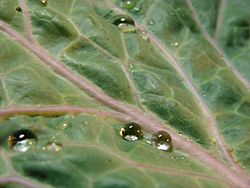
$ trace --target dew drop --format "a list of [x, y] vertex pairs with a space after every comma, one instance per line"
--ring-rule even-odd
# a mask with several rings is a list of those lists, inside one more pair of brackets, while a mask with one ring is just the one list
[[120, 133], [120, 134], [122, 137], [124, 139], [128, 141], [135, 141], [143, 138], [143, 132], [141, 126], [136, 123], [132, 122], [133, 123], [128, 123], [125, 127], [121, 128]]
[[160, 150], [165, 151], [172, 151], [173, 146], [172, 144], [172, 140], [170, 134], [164, 131], [159, 131], [155, 133], [152, 136], [151, 140], [153, 147], [155, 147]]
[[114, 25], [118, 26], [118, 27], [122, 32], [127, 33], [131, 33], [136, 31], [135, 24], [133, 20], [134, 19], [129, 18], [131, 17], [124, 16], [120, 16], [114, 20], [113, 23]]
[[26, 152], [28, 150], [32, 148], [36, 145], [37, 141], [37, 136], [30, 130], [26, 129], [22, 129], [15, 132], [11, 135], [10, 135], [8, 139], [9, 145], [14, 151], [22, 152]]
[[122, 2], [121, 6], [124, 8], [128, 9], [129, 10], [135, 7], [136, 5], [136, 0], [122, 0]]
[[179, 45], [179, 43], [177, 42], [173, 42], [170, 44], [174, 47], [178, 47]]
[[47, 6], [48, 2], [48, 0], [40, 0], [40, 1], [43, 6]]
[[64, 122], [60, 123], [60, 124], [56, 126], [56, 128], [61, 130], [65, 130], [71, 127], [71, 124], [67, 122]]
[[16, 11], [21, 12], [22, 12], [22, 8], [20, 7], [16, 7]]
[[155, 23], [155, 21], [151, 19], [147, 21], [147, 24], [150, 25], [154, 25]]
[[61, 143], [56, 142], [52, 141], [54, 142], [48, 142], [45, 148], [43, 149], [50, 151], [58, 152], [62, 150], [63, 146]]
[[128, 66], [131, 70], [132, 72], [134, 68], [134, 65], [131, 63], [130, 62]]
[[214, 137], [211, 141], [212, 146], [213, 145], [216, 145], [216, 139]]
[[134, 10], [135, 12], [139, 13], [142, 9], [142, 7], [135, 7]]
[[142, 39], [148, 42], [149, 42], [149, 38], [147, 33], [144, 31], [142, 31], [141, 34]]

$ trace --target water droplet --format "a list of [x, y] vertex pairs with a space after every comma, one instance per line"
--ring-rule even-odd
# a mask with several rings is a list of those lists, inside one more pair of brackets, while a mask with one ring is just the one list
[[143, 132], [141, 126], [136, 123], [132, 122], [133, 123], [128, 123], [125, 127], [121, 128], [120, 133], [120, 134], [123, 138], [124, 139], [128, 141], [135, 141], [139, 139], [142, 139], [143, 137]]
[[130, 65], [128, 65], [131, 70], [133, 71], [134, 67], [135, 66], [131, 63], [128, 64]]
[[149, 40], [148, 34], [144, 31], [141, 32], [142, 39], [148, 42]]
[[15, 132], [11, 135], [10, 135], [8, 139], [9, 145], [14, 151], [23, 152], [25, 152], [36, 145], [37, 141], [37, 136], [30, 130], [26, 129], [22, 129]]
[[147, 24], [150, 25], [154, 25], [155, 23], [155, 21], [151, 19], [147, 21]]
[[136, 0], [122, 0], [121, 6], [124, 8], [128, 9], [129, 10], [135, 7], [136, 5]]
[[22, 8], [20, 7], [16, 7], [16, 11], [21, 12], [22, 12]]
[[54, 141], [52, 142], [47, 143], [46, 147], [44, 148], [45, 150], [59, 152], [61, 149], [62, 151], [63, 145], [61, 143], [55, 142]]
[[184, 134], [181, 132], [177, 133], [181, 136]]
[[65, 130], [71, 127], [71, 124], [67, 122], [64, 122], [60, 123], [60, 124], [56, 126], [56, 128], [61, 130]]
[[48, 2], [48, 0], [42, 0], [40, 1], [43, 6], [47, 6]]
[[121, 31], [125, 33], [129, 33], [137, 31], [136, 30], [134, 21], [130, 17], [124, 16], [120, 16], [114, 20], [113, 23], [114, 25], [118, 26]]
[[139, 12], [142, 10], [142, 7], [136, 7], [135, 6], [134, 11], [138, 13]]
[[179, 45], [179, 43], [177, 42], [173, 42], [170, 44], [174, 47], [178, 47]]
[[213, 138], [211, 141], [211, 144], [216, 145], [216, 139]]
[[159, 131], [155, 133], [152, 136], [151, 140], [153, 147], [155, 147], [160, 150], [165, 151], [172, 151], [172, 146], [173, 148], [172, 141], [170, 134], [164, 131]]

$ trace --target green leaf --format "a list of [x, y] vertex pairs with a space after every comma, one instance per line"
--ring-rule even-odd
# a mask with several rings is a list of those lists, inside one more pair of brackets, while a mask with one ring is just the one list
[[[50, 0], [33, 1], [29, 0], [1, 0], [0, 7], [0, 187], [94, 187], [98, 188], [163, 187], [236, 187], [245, 188], [250, 186], [250, 171], [250, 100], [249, 19], [249, 3], [245, 0], [241, 1], [231, 0], [212, 1], [204, 0], [107, 0], [103, 1], [73, 0], [54, 1]], [[151, 136], [159, 130], [168, 132], [172, 136], [173, 151], [162, 151], [151, 144]], [[143, 129], [143, 139], [131, 141], [122, 138], [120, 130], [129, 122], [135, 122]], [[20, 142], [28, 150], [23, 152], [12, 147], [17, 141], [13, 136], [14, 132], [28, 129], [37, 136], [37, 142]], [[25, 137], [24, 133], [19, 139]]]

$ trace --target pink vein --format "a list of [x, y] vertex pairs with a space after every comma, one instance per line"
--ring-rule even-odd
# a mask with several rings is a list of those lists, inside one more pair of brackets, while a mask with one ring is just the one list
[[[152, 43], [161, 50], [163, 54], [167, 57], [172, 66], [174, 67], [177, 72], [181, 77], [197, 100], [199, 106], [202, 110], [203, 114], [207, 119], [213, 134], [217, 141], [219, 147], [222, 151], [225, 159], [233, 168], [240, 168], [235, 163], [231, 157], [230, 153], [229, 153], [226, 145], [223, 138], [222, 138], [218, 129], [216, 120], [214, 116], [207, 105], [203, 100], [196, 88], [191, 81], [184, 71], [184, 70], [177, 58], [171, 54], [171, 52], [166, 48], [162, 42], [157, 39], [153, 34], [149, 33], [148, 32], [148, 37], [151, 42]], [[147, 31], [146, 30], [142, 25], [137, 22], [135, 22], [137, 28], [143, 31]], [[116, 8], [111, 3], [110, 5], [111, 7]], [[118, 10], [122, 12], [122, 10], [118, 9]]]
[[85, 147], [89, 147], [104, 151], [113, 156], [125, 162], [131, 166], [134, 167], [138, 168], [143, 169], [160, 173], [166, 173], [175, 175], [180, 176], [193, 176], [197, 178], [198, 179], [204, 179], [209, 180], [218, 181], [220, 180], [216, 177], [211, 176], [199, 173], [182, 170], [177, 170], [172, 168], [166, 167], [161, 167], [149, 164], [140, 163], [136, 161], [134, 161], [130, 159], [125, 156], [120, 155], [107, 148], [104, 146], [96, 144], [68, 144], [65, 146]]
[[216, 26], [215, 35], [215, 40], [218, 41], [220, 37], [220, 35], [221, 25], [223, 24], [223, 20], [225, 12], [225, 8], [227, 3], [227, 0], [221, 0], [220, 5], [219, 14], [217, 18]]
[[175, 145], [191, 155], [201, 161], [208, 166], [213, 167], [214, 170], [222, 172], [223, 178], [230, 183], [231, 183], [237, 187], [246, 188], [249, 184], [249, 176], [243, 171], [239, 170], [233, 171], [226, 165], [212, 156], [203, 148], [199, 145], [195, 143], [188, 142], [185, 138], [180, 136], [173, 130], [168, 128], [157, 119], [152, 116], [125, 104], [119, 102], [108, 96], [102, 91], [90, 82], [67, 67], [65, 65], [54, 58], [40, 46], [32, 43], [26, 39], [10, 27], [6, 22], [0, 21], [0, 29], [7, 34], [21, 45], [31, 52], [35, 55], [57, 73], [70, 81], [86, 92], [91, 96], [110, 107], [131, 117], [135, 121], [142, 125], [145, 131], [153, 132], [159, 130], [163, 130], [167, 131], [172, 135], [173, 141]]
[[1, 117], [5, 118], [10, 116], [23, 114], [26, 115], [59, 115], [67, 113], [77, 114], [82, 113], [92, 114], [97, 115], [103, 117], [110, 117], [118, 120], [127, 121], [131, 121], [131, 118], [123, 114], [115, 112], [97, 110], [92, 108], [87, 108], [71, 106], [47, 106], [27, 107], [21, 107], [15, 106], [17, 107], [12, 106], [14, 107], [9, 107], [2, 109], [0, 109], [0, 117]]
[[30, 16], [29, 14], [27, 5], [25, 0], [19, 0], [20, 5], [22, 9], [23, 15], [25, 22], [24, 21], [25, 27], [26, 36], [28, 39], [29, 40], [33, 42], [35, 42], [35, 41], [32, 34], [31, 23]]
[[191, 0], [186, 0], [187, 3], [189, 7], [192, 12], [192, 14], [196, 22], [202, 33], [211, 45], [216, 49], [219, 54], [223, 56], [223, 61], [225, 64], [238, 80], [241, 81], [241, 82], [247, 90], [250, 90], [250, 84], [238, 71], [234, 66], [228, 59], [226, 56], [226, 55], [219, 47], [216, 41], [211, 38], [211, 37], [204, 28], [192, 4]]
[[29, 180], [25, 178], [17, 176], [9, 176], [5, 177], [1, 177], [0, 180], [0, 185], [9, 185], [13, 183], [16, 184], [21, 185], [28, 188], [47, 188], [47, 186], [44, 186], [40, 184], [34, 183], [33, 183]]

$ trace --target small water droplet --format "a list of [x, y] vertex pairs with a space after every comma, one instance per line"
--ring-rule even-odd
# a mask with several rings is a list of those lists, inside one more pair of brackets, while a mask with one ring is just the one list
[[128, 65], [130, 69], [134, 69], [134, 65], [131, 63]]
[[121, 128], [120, 133], [120, 134], [123, 138], [124, 139], [128, 141], [135, 141], [139, 139], [142, 139], [143, 137], [143, 132], [141, 126], [136, 123], [132, 122], [133, 123], [128, 123], [125, 127]]
[[178, 47], [179, 45], [179, 43], [177, 42], [173, 42], [170, 44], [174, 47]]
[[216, 139], [213, 138], [211, 141], [211, 144], [216, 145]]
[[173, 146], [172, 143], [172, 139], [169, 133], [168, 133], [164, 131], [159, 131], [155, 133], [152, 136], [151, 140], [153, 147], [155, 147], [160, 150], [165, 151], [172, 151]]
[[141, 32], [142, 39], [148, 42], [149, 40], [148, 34], [144, 31]]
[[138, 13], [139, 12], [142, 10], [142, 7], [136, 7], [135, 6], [134, 11]]
[[30, 130], [26, 129], [22, 129], [15, 132], [11, 135], [10, 135], [8, 139], [9, 145], [14, 151], [23, 152], [25, 152], [35, 146], [37, 142], [37, 136]]
[[150, 25], [154, 25], [155, 23], [155, 21], [151, 19], [147, 21], [147, 24]]
[[114, 20], [113, 23], [114, 25], [118, 26], [118, 27], [122, 32], [127, 33], [131, 33], [136, 31], [135, 24], [133, 20], [134, 19], [129, 18], [131, 17], [124, 16], [120, 16]]
[[186, 138], [186, 141], [191, 142], [192, 140], [190, 138]]
[[60, 123], [60, 124], [56, 126], [56, 128], [61, 130], [65, 130], [71, 127], [71, 124], [67, 122], [64, 122]]
[[46, 150], [51, 151], [60, 152], [58, 151], [62, 150], [63, 146], [61, 143], [55, 142], [54, 141], [52, 142], [47, 143], [46, 147], [45, 148]]
[[128, 9], [129, 10], [135, 7], [136, 5], [136, 0], [122, 0], [121, 6], [124, 8]]
[[48, 0], [40, 0], [40, 1], [43, 6], [47, 6], [48, 2]]
[[20, 7], [16, 7], [16, 11], [21, 12], [22, 12], [22, 8]]

